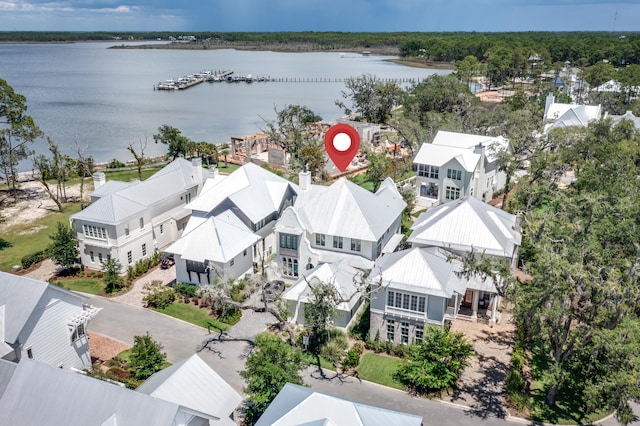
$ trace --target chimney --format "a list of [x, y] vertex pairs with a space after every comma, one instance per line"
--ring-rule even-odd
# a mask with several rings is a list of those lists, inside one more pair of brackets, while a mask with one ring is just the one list
[[193, 173], [192, 177], [197, 184], [200, 185], [202, 184], [203, 176], [202, 163], [202, 159], [199, 157], [195, 157], [191, 159], [193, 169]]
[[106, 183], [106, 177], [104, 172], [96, 172], [91, 176], [93, 177], [94, 189], [95, 190], [102, 186]]
[[307, 170], [307, 166], [306, 163], [303, 169], [299, 174], [299, 186], [301, 190], [308, 190], [311, 184], [311, 173]]
[[555, 96], [552, 94], [554, 93], [549, 93], [546, 98], [544, 116], [545, 121], [547, 118], [548, 112], [552, 104], [555, 103]]
[[218, 168], [214, 166], [209, 169], [209, 176], [207, 176], [211, 179], [215, 179], [219, 174]]

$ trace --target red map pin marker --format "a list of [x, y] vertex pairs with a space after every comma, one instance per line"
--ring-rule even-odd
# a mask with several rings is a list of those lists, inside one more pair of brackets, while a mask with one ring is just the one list
[[343, 173], [357, 153], [360, 145], [360, 138], [356, 129], [349, 125], [341, 123], [330, 127], [326, 133], [324, 139], [325, 148], [329, 156], [338, 169]]

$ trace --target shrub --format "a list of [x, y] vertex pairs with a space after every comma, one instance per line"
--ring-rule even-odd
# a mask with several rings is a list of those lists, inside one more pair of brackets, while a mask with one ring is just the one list
[[355, 339], [366, 341], [368, 337], [368, 334], [370, 326], [370, 302], [367, 300], [364, 307], [359, 312], [355, 322], [349, 327], [349, 335]]
[[362, 352], [354, 346], [354, 347], [348, 351], [346, 356], [342, 362], [342, 368], [345, 372], [349, 370], [358, 366]]
[[179, 294], [184, 295], [182, 296], [194, 297], [196, 296], [197, 286], [193, 284], [183, 283], [176, 283], [173, 287], [174, 290]]
[[21, 260], [21, 265], [23, 269], [27, 269], [33, 265], [45, 259], [45, 252], [43, 251], [39, 251], [37, 252], [29, 255], [25, 255]]
[[160, 280], [155, 280], [144, 286], [143, 290], [146, 294], [143, 299], [148, 307], [153, 308], [163, 308], [168, 306], [174, 302], [176, 297], [176, 292], [172, 288], [165, 286]]
[[220, 321], [230, 325], [234, 325], [235, 324], [240, 320], [242, 316], [242, 312], [240, 309], [233, 307], [234, 308], [227, 309], [224, 314], [220, 317], [219, 318]]

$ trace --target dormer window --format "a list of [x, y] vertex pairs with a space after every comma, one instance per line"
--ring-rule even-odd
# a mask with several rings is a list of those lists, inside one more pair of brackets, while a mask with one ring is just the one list
[[143, 229], [144, 227], [144, 218], [142, 217], [139, 218], [139, 223], [140, 229]]
[[459, 170], [451, 169], [447, 169], [447, 177], [451, 179], [457, 180], [461, 180], [461, 171]]

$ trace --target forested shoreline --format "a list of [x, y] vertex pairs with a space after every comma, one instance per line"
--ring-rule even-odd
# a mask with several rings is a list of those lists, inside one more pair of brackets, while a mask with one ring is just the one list
[[154, 45], [153, 48], [242, 48], [260, 50], [307, 51], [369, 50], [373, 53], [396, 54], [403, 57], [421, 57], [427, 60], [447, 62], [461, 60], [468, 56], [473, 56], [482, 61], [496, 55], [507, 55], [527, 61], [532, 55], [549, 65], [568, 61], [573, 65], [584, 67], [605, 60], [616, 66], [640, 63], [640, 33], [606, 32], [502, 32], [498, 33], [462, 32], [381, 32], [377, 33], [319, 32], [160, 32], [0, 32], [0, 42], [28, 42], [49, 43], [121, 40], [125, 41], [190, 40], [185, 42]]

